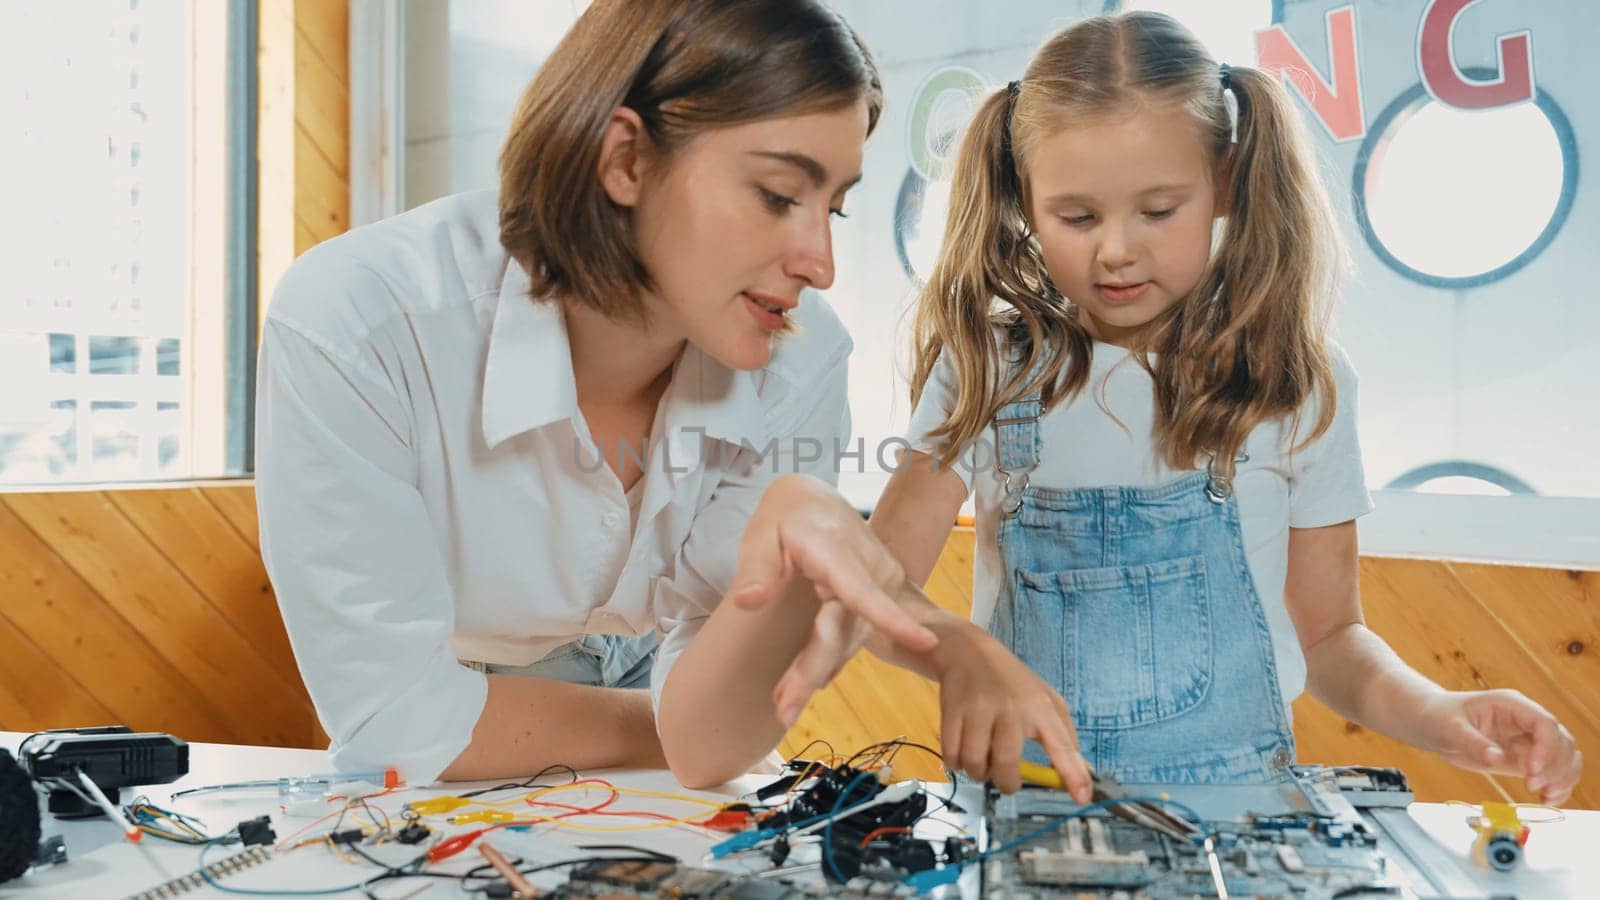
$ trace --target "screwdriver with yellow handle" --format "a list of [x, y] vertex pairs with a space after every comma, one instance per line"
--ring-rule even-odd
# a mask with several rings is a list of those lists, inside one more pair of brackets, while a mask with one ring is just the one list
[[[1111, 814], [1185, 842], [1201, 838], [1218, 898], [1225, 900], [1229, 897], [1212, 836], [1204, 834], [1199, 826], [1175, 815], [1159, 806], [1146, 802], [1132, 801], [1127, 803], [1112, 803], [1107, 809]], [[1065, 790], [1063, 779], [1055, 769], [1023, 760], [1019, 763], [1021, 779], [1028, 783], [1057, 790]], [[1088, 769], [1093, 784], [1093, 801], [1117, 800], [1125, 796], [1122, 786]]]
[[1052, 767], [1033, 763], [1023, 759], [1019, 764], [1021, 780], [1026, 783], [1057, 790], [1066, 790], [1062, 776]]
[[[1200, 829], [1195, 825], [1154, 804], [1136, 801], [1125, 803], [1114, 803], [1107, 808], [1112, 814], [1162, 832], [1181, 841], [1200, 833]], [[1021, 760], [1019, 764], [1020, 778], [1027, 783], [1056, 790], [1066, 790], [1064, 780], [1054, 768]], [[1129, 795], [1117, 782], [1101, 776], [1089, 768], [1094, 801], [1121, 800]]]

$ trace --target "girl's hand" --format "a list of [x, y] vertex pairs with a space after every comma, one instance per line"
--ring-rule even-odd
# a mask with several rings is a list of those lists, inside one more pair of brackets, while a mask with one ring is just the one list
[[1569, 798], [1581, 775], [1582, 757], [1570, 732], [1542, 707], [1516, 690], [1505, 689], [1467, 692], [1444, 692], [1422, 706], [1419, 724], [1427, 747], [1448, 761], [1465, 768], [1520, 776], [1543, 804], [1556, 806]]
[[936, 635], [893, 600], [905, 582], [905, 571], [869, 528], [859, 513], [825, 482], [807, 476], [791, 475], [779, 478], [766, 490], [744, 533], [739, 550], [737, 573], [727, 598], [743, 609], [757, 609], [779, 594], [784, 586], [797, 577], [810, 582], [823, 606], [828, 618], [860, 635], [850, 618], [858, 617], [889, 640], [915, 652], [929, 651], [939, 643]]
[[988, 633], [969, 623], [957, 633], [942, 635], [939, 672], [943, 754], [947, 765], [980, 780], [990, 780], [1004, 794], [1021, 789], [1020, 765], [1024, 739], [1033, 739], [1041, 745], [1077, 804], [1091, 802], [1092, 786], [1087, 764], [1078, 751], [1078, 742], [1068, 706], [1056, 691]]

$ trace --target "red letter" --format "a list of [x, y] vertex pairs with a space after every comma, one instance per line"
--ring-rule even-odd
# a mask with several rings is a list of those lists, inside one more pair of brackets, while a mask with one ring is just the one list
[[1292, 38], [1280, 23], [1256, 34], [1256, 39], [1260, 68], [1284, 78], [1311, 107], [1317, 118], [1334, 139], [1341, 142], [1363, 137], [1366, 127], [1360, 88], [1360, 75], [1354, 24], [1354, 6], [1345, 6], [1329, 11], [1326, 15], [1332, 86], [1321, 77]]
[[1430, 94], [1442, 104], [1462, 110], [1477, 110], [1509, 105], [1533, 99], [1535, 94], [1529, 31], [1524, 31], [1496, 37], [1499, 75], [1495, 81], [1481, 82], [1466, 79], [1456, 65], [1452, 42], [1453, 27], [1464, 11], [1479, 0], [1429, 0], [1424, 12], [1418, 40], [1418, 63], [1424, 85]]

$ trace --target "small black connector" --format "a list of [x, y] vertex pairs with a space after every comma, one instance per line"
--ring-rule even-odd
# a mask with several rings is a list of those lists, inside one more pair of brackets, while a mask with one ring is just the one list
[[347, 845], [356, 844], [361, 842], [365, 836], [363, 832], [360, 828], [351, 828], [333, 832], [327, 836], [333, 844]]
[[429, 828], [417, 822], [412, 822], [399, 830], [395, 836], [397, 841], [403, 844], [410, 845], [418, 844], [427, 838], [432, 833]]
[[268, 816], [264, 815], [252, 819], [239, 822], [236, 827], [241, 843], [245, 846], [271, 844], [277, 839]]

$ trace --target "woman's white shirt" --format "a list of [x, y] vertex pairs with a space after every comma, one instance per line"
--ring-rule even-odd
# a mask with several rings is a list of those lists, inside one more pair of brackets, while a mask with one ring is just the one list
[[299, 258], [276, 289], [265, 319], [258, 370], [256, 480], [262, 550], [306, 684], [343, 770], [396, 765], [414, 784], [432, 781], [465, 748], [486, 700], [486, 678], [458, 660], [525, 665], [585, 633], [641, 635], [659, 628], [663, 640], [651, 682], [656, 698], [672, 663], [732, 583], [740, 535], [764, 488], [778, 475], [799, 470], [836, 483], [831, 448], [844, 446], [850, 429], [845, 376], [852, 341], [825, 301], [808, 292], [797, 311], [800, 327], [758, 372], [736, 372], [689, 346], [682, 354], [654, 420], [635, 514], [611, 469], [601, 463], [579, 411], [564, 320], [557, 305], [528, 298], [529, 278], [499, 245], [497, 198], [492, 191], [452, 196], [330, 240]]

